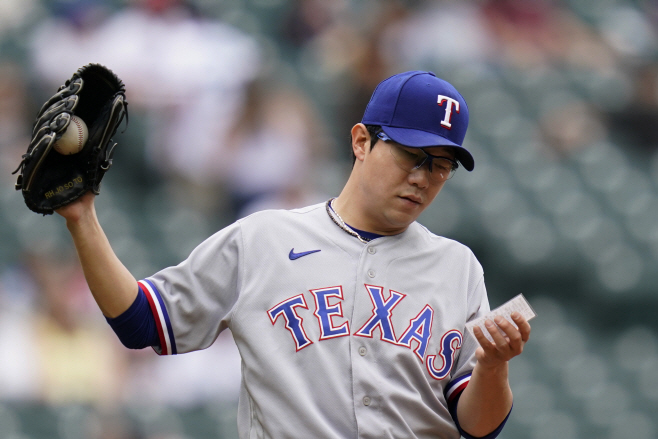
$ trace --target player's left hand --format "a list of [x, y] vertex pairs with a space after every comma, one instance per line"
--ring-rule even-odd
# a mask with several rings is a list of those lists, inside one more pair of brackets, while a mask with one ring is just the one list
[[511, 316], [513, 323], [503, 317], [497, 316], [494, 321], [488, 320], [484, 323], [494, 341], [493, 343], [488, 340], [480, 328], [476, 325], [473, 329], [474, 334], [480, 345], [475, 354], [478, 362], [482, 367], [493, 368], [507, 362], [514, 357], [522, 353], [525, 344], [529, 339], [531, 329], [530, 325], [524, 317], [515, 311]]

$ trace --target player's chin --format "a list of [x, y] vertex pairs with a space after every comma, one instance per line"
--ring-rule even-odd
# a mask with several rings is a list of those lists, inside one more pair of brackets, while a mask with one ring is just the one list
[[402, 197], [399, 197], [399, 202], [391, 216], [391, 222], [392, 222], [401, 227], [405, 227], [415, 221], [424, 210], [426, 206], [421, 203], [411, 201]]

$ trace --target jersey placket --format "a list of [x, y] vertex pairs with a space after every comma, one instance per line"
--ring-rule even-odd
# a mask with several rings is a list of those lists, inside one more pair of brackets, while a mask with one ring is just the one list
[[358, 325], [352, 329], [353, 337], [351, 347], [354, 413], [356, 417], [358, 430], [358, 438], [371, 438], [382, 437], [383, 420], [381, 416], [381, 400], [385, 396], [381, 394], [381, 374], [376, 361], [377, 344], [381, 343], [380, 334], [381, 328], [373, 318], [376, 306], [371, 295], [376, 295], [379, 301], [385, 284], [385, 264], [381, 254], [378, 250], [379, 239], [367, 244], [361, 253], [360, 260], [357, 266], [353, 320]]

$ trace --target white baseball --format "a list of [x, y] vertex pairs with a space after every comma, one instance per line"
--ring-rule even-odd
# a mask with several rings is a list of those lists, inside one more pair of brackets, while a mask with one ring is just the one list
[[88, 136], [88, 128], [83, 120], [76, 116], [72, 116], [68, 127], [61, 137], [54, 145], [54, 149], [59, 153], [65, 155], [71, 155], [80, 152], [86, 143]]

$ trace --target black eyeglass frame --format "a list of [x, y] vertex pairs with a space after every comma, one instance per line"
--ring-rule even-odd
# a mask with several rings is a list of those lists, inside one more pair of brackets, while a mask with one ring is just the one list
[[[423, 148], [412, 148], [414, 149], [418, 149], [424, 153], [425, 155], [421, 162], [412, 168], [411, 171], [419, 169], [423, 167], [427, 163], [429, 158], [428, 169], [431, 175], [432, 173], [432, 167], [433, 159], [437, 159], [446, 160], [452, 165], [452, 169], [449, 175], [446, 179], [441, 181], [447, 181], [454, 176], [455, 172], [459, 167], [459, 163], [455, 160], [447, 157], [433, 155], [429, 153]], [[380, 139], [385, 142], [395, 142], [386, 134], [381, 130], [377, 132], [376, 136]]]

